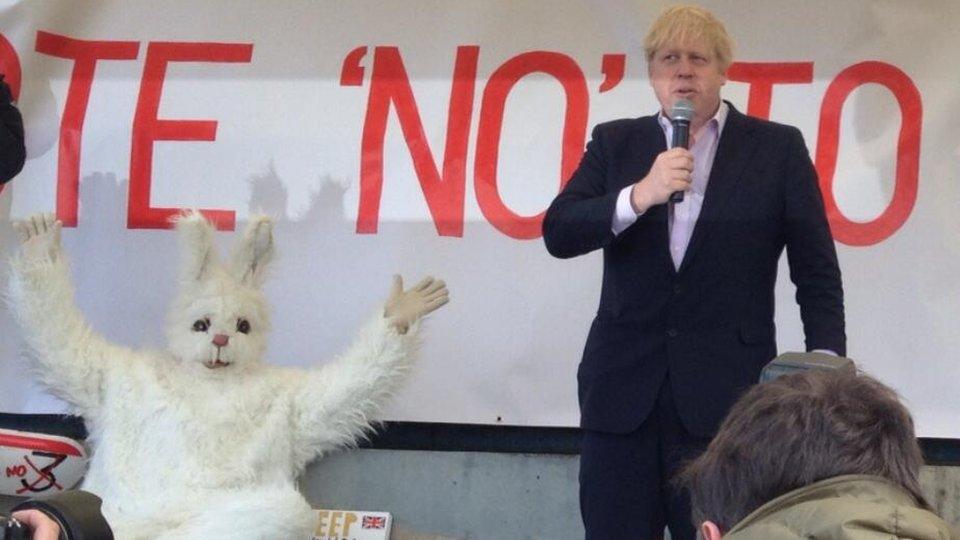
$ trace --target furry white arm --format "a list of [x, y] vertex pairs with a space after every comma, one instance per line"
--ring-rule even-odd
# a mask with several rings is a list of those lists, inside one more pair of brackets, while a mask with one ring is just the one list
[[364, 326], [350, 350], [336, 361], [312, 371], [300, 379], [294, 395], [294, 442], [295, 462], [298, 469], [317, 456], [337, 447], [351, 444], [371, 429], [371, 419], [402, 382], [414, 359], [418, 344], [419, 323], [412, 324], [405, 334], [400, 334], [387, 317], [378, 314]]
[[78, 408], [80, 413], [86, 416], [92, 415], [102, 398], [104, 374], [111, 360], [120, 357], [122, 349], [107, 342], [88, 327], [74, 302], [74, 294], [68, 263], [59, 243], [59, 225], [46, 216], [51, 238], [46, 239], [42, 250], [29, 251], [25, 240], [23, 252], [11, 260], [11, 273], [7, 292], [8, 300], [31, 352], [40, 381], [56, 395]]

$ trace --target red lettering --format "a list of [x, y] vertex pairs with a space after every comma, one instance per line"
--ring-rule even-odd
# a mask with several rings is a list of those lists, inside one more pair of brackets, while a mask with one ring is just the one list
[[602, 58], [602, 72], [604, 75], [604, 79], [599, 88], [600, 94], [608, 91], [618, 85], [624, 77], [626, 54], [605, 54]]
[[14, 101], [18, 99], [20, 93], [22, 74], [20, 61], [17, 52], [10, 42], [0, 32], [0, 74], [4, 75], [4, 80], [10, 87]]
[[[873, 245], [889, 237], [901, 227], [911, 213], [917, 197], [922, 119], [922, 105], [920, 93], [912, 81], [903, 71], [887, 63], [869, 61], [856, 64], [845, 69], [830, 84], [823, 99], [819, 124], [819, 136], [815, 160], [827, 213], [833, 235], [839, 241], [849, 245], [862, 246]], [[833, 191], [833, 185], [839, 145], [841, 112], [845, 101], [853, 90], [867, 83], [878, 83], [890, 90], [898, 102], [901, 113], [901, 124], [898, 138], [894, 193], [890, 204], [877, 218], [869, 222], [855, 222], [846, 218], [839, 209]]]
[[92, 41], [80, 40], [38, 30], [35, 47], [36, 51], [50, 56], [75, 60], [60, 126], [59, 140], [56, 207], [57, 218], [67, 227], [76, 227], [78, 220], [79, 172], [83, 126], [96, 66], [98, 60], [132, 60], [138, 57], [139, 43], [134, 41]]
[[736, 62], [729, 67], [727, 75], [728, 80], [749, 83], [747, 114], [758, 118], [769, 119], [772, 96], [772, 89], [775, 84], [790, 84], [811, 83], [813, 79], [813, 62], [785, 63], [752, 63]]
[[[128, 209], [128, 228], [172, 229], [170, 219], [182, 210], [178, 208], [155, 208], [150, 205], [152, 174], [153, 146], [155, 141], [212, 141], [216, 139], [217, 120], [168, 120], [158, 118], [159, 103], [168, 62], [221, 62], [244, 63], [251, 62], [253, 44], [212, 43], [151, 42], [148, 46], [133, 127], [131, 154]], [[235, 226], [235, 213], [230, 210], [201, 209], [202, 214], [215, 223], [218, 230], [232, 230]]]
[[364, 74], [364, 69], [360, 64], [360, 60], [367, 54], [367, 47], [361, 46], [351, 51], [345, 58], [342, 65], [340, 83], [341, 86], [361, 86]]
[[560, 178], [560, 189], [568, 181], [579, 162], [585, 142], [589, 100], [585, 77], [576, 62], [568, 56], [555, 52], [535, 51], [516, 56], [502, 65], [491, 75], [483, 94], [478, 130], [474, 180], [477, 199], [482, 212], [493, 226], [510, 237], [520, 239], [533, 239], [540, 236], [542, 222], [545, 212], [527, 217], [518, 215], [504, 205], [498, 190], [497, 179], [497, 166], [505, 103], [508, 95], [516, 83], [523, 77], [530, 74], [540, 72], [553, 76], [561, 83], [566, 96], [566, 105], [562, 138], [562, 152]]
[[14, 466], [8, 466], [5, 471], [8, 478], [12, 476], [21, 477], [26, 475], [27, 470], [25, 465], [16, 465]]
[[439, 173], [423, 129], [422, 123], [402, 59], [397, 47], [376, 47], [367, 110], [363, 129], [361, 147], [360, 197], [356, 232], [363, 234], [377, 233], [383, 179], [383, 148], [390, 103], [394, 105], [404, 138], [411, 154], [415, 170], [436, 228], [439, 235], [462, 237], [463, 223], [466, 156], [471, 118], [479, 48], [475, 46], [460, 46], [457, 50], [449, 104], [446, 143], [443, 160], [443, 174]]

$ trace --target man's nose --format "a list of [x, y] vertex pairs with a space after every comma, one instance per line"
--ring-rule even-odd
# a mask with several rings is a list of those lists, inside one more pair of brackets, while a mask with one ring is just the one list
[[229, 338], [227, 335], [221, 334], [216, 334], [213, 338], [212, 342], [215, 346], [220, 347], [226, 346], [228, 344]]
[[687, 58], [681, 57], [677, 64], [677, 70], [676, 75], [682, 77], [691, 77], [693, 74], [693, 65], [691, 61]]

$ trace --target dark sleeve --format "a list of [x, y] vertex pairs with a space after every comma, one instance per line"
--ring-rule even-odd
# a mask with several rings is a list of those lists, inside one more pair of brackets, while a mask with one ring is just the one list
[[72, 539], [113, 540], [114, 536], [112, 530], [101, 511], [102, 501], [99, 497], [89, 492], [78, 490], [67, 490], [42, 499], [30, 499], [14, 507], [13, 511], [36, 509], [50, 517], [60, 525], [62, 529], [60, 538]]
[[8, 85], [0, 78], [0, 184], [7, 182], [19, 173], [23, 166], [25, 159], [24, 133], [22, 117], [18, 109], [12, 104], [10, 91]]
[[610, 160], [605, 151], [601, 126], [597, 126], [593, 131], [590, 141], [579, 165], [569, 181], [547, 210], [543, 224], [543, 236], [548, 252], [555, 257], [568, 258], [584, 254], [605, 246], [616, 237], [611, 230], [618, 194], [618, 190], [608, 191], [607, 181], [607, 168]]
[[802, 319], [807, 350], [826, 349], [846, 356], [846, 343], [842, 281], [835, 247], [826, 216], [816, 172], [800, 131], [791, 127], [784, 161], [786, 244], [791, 279], [796, 287], [796, 297]]

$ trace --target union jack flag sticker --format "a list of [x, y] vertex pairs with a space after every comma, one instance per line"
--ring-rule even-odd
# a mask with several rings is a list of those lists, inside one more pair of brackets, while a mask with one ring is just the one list
[[362, 529], [383, 529], [386, 525], [386, 518], [379, 516], [363, 516], [362, 523]]

